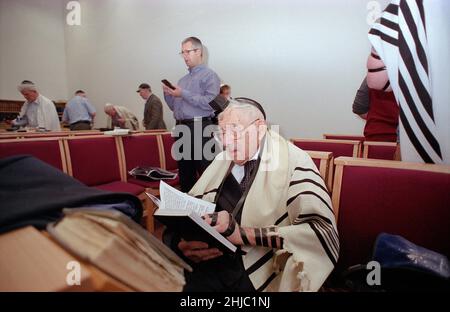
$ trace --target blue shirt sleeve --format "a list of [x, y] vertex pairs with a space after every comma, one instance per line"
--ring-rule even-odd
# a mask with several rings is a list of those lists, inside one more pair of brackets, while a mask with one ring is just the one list
[[207, 76], [205, 80], [205, 89], [203, 94], [194, 93], [187, 89], [183, 89], [181, 95], [184, 100], [190, 104], [195, 107], [204, 108], [209, 108], [209, 103], [216, 97], [220, 90], [220, 80], [216, 73], [211, 71]]

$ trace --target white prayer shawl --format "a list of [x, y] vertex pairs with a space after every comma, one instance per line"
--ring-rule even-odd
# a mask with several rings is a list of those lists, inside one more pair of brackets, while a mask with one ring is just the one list
[[369, 40], [383, 61], [387, 68], [389, 79], [396, 99], [400, 106], [400, 119], [399, 134], [402, 160], [435, 163], [450, 163], [450, 94], [449, 90], [450, 82], [449, 76], [450, 68], [450, 20], [448, 16], [450, 9], [450, 0], [393, 0], [382, 14], [380, 22], [375, 23], [369, 34]]
[[[42, 95], [39, 95], [35, 102], [37, 103], [37, 119], [38, 127], [46, 129], [52, 131], [59, 131], [61, 130], [60, 126], [60, 122], [58, 116], [55, 105], [52, 101]], [[27, 111], [29, 103], [25, 102], [22, 107], [19, 116], [24, 117]]]
[[[114, 108], [119, 117], [125, 119], [125, 123], [124, 128], [126, 129], [135, 130], [139, 130], [139, 122], [136, 116], [126, 108], [122, 106], [118, 106], [114, 105]], [[108, 128], [112, 128], [112, 118], [108, 115], [107, 114], [108, 119], [107, 120], [107, 126]]]
[[[247, 273], [257, 291], [317, 291], [321, 286], [337, 262], [339, 250], [338, 236], [330, 197], [325, 185], [309, 155], [284, 139], [276, 133], [269, 130], [266, 136], [260, 166], [249, 191], [242, 211], [241, 226], [258, 228], [276, 225], [280, 227], [279, 232], [284, 241], [284, 250], [279, 250], [263, 247], [244, 246], [243, 249], [248, 253], [242, 258]], [[218, 188], [225, 177], [232, 160], [225, 160], [225, 152], [221, 152], [206, 170], [189, 193], [194, 196], [200, 196], [205, 200], [213, 202]]]

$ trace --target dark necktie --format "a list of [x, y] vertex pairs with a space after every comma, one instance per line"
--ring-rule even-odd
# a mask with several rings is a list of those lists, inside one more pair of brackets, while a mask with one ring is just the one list
[[244, 171], [245, 173], [243, 178], [240, 184], [241, 191], [244, 193], [248, 186], [249, 187], [250, 186], [252, 173], [255, 168], [257, 164], [257, 161], [255, 160], [248, 160], [244, 165]]

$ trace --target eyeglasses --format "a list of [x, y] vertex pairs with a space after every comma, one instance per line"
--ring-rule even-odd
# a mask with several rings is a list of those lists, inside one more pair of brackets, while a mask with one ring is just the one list
[[191, 52], [199, 50], [200, 49], [196, 48], [194, 49], [184, 50], [179, 53], [180, 56], [187, 55]]
[[225, 131], [221, 129], [218, 130], [213, 132], [213, 136], [219, 143], [223, 143], [224, 139], [227, 134], [235, 141], [240, 139], [243, 135], [246, 130], [257, 121], [260, 119], [256, 119], [253, 121], [245, 127], [243, 128], [240, 126], [228, 126]]

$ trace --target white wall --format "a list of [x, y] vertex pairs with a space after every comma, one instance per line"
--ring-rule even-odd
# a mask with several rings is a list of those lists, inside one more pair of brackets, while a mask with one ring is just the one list
[[24, 100], [17, 90], [17, 85], [24, 79], [31, 80], [37, 84], [41, 93], [53, 100], [67, 100], [67, 82], [66, 61], [64, 48], [63, 7], [63, 1], [59, 0], [0, 0], [0, 99], [7, 99]]
[[[201, 0], [147, 0], [81, 0], [81, 26], [65, 26], [65, 5], [68, 1], [62, 1], [63, 13], [60, 19], [60, 27], [64, 27], [67, 78], [64, 82], [63, 74], [46, 76], [60, 78], [48, 86], [63, 91], [68, 98], [75, 89], [85, 89], [100, 113], [96, 126], [103, 126], [106, 118], [101, 109], [106, 102], [127, 106], [141, 119], [143, 111], [143, 102], [135, 91], [138, 85], [144, 81], [151, 84], [156, 94], [162, 98], [160, 80], [166, 78], [175, 83], [186, 71], [184, 62], [178, 55], [181, 40], [190, 35], [198, 36], [205, 44], [209, 52], [209, 66], [217, 72], [223, 81], [232, 85], [232, 96], [245, 96], [254, 98], [263, 104], [272, 123], [281, 125], [281, 131], [285, 136], [319, 137], [324, 133], [361, 133], [364, 123], [351, 112], [352, 101], [365, 72], [365, 63], [369, 51], [366, 0], [231, 0], [223, 1]], [[8, 82], [9, 88], [0, 88], [0, 98], [12, 94], [2, 90], [10, 90], [26, 73], [23, 67], [18, 74], [10, 67], [8, 71], [14, 72], [14, 79], [1, 79]], [[40, 12], [47, 23], [54, 22], [55, 8], [47, 6], [52, 13]], [[170, 126], [174, 124], [171, 111], [165, 106], [165, 121]], [[49, 1], [21, 1], [13, 3], [45, 3]], [[50, 58], [46, 58], [40, 69], [46, 69], [45, 62], [54, 63]], [[67, 88], [56, 85], [67, 83]], [[388, 0], [381, 0], [382, 7]], [[59, 59], [64, 58], [64, 53], [60, 53]], [[6, 41], [14, 39], [10, 35]], [[31, 11], [28, 5], [24, 10]], [[44, 6], [32, 5], [39, 8]]]

